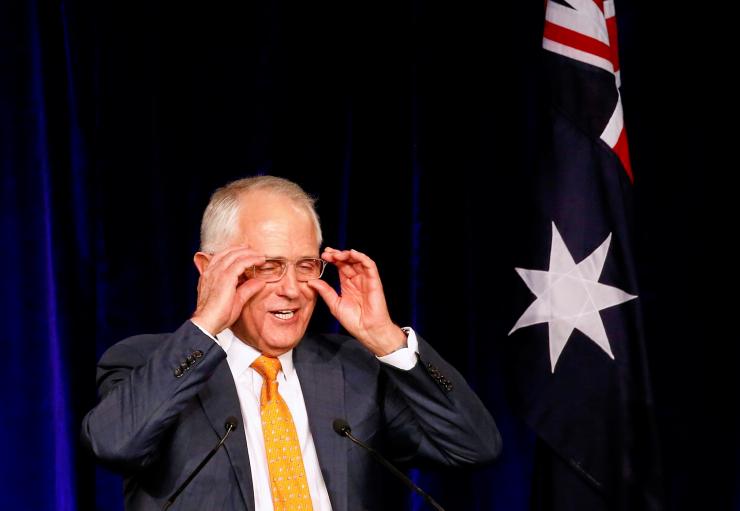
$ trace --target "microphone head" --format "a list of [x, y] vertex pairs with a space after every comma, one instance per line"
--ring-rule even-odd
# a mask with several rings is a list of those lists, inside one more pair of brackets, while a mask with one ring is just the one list
[[338, 418], [334, 420], [332, 425], [334, 430], [338, 435], [342, 436], [346, 436], [351, 433], [351, 428], [347, 421], [343, 419]]
[[229, 416], [226, 420], [224, 425], [227, 430], [234, 430], [237, 428], [238, 422], [237, 418], [233, 416]]

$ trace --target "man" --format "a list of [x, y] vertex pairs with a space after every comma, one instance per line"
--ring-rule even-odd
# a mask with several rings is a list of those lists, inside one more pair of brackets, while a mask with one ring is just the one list
[[[264, 176], [239, 180], [215, 192], [205, 212], [201, 232], [201, 249], [193, 259], [200, 274], [196, 312], [177, 331], [168, 335], [145, 335], [129, 338], [108, 349], [98, 364], [98, 383], [102, 401], [82, 421], [82, 440], [100, 461], [124, 474], [126, 507], [131, 510], [160, 510], [225, 432], [225, 421], [230, 415], [239, 419], [237, 429], [178, 497], [172, 509], [213, 510], [280, 510], [349, 511], [384, 508], [376, 463], [363, 452], [331, 429], [336, 418], [347, 420], [356, 434], [398, 462], [430, 460], [447, 466], [492, 461], [501, 449], [495, 422], [461, 376], [412, 330], [399, 328], [390, 318], [376, 265], [368, 256], [353, 250], [325, 248], [319, 259], [321, 231], [311, 198], [296, 184], [278, 177]], [[353, 339], [341, 335], [303, 336], [319, 295]], [[326, 264], [334, 264], [340, 273], [340, 294], [320, 278]]]

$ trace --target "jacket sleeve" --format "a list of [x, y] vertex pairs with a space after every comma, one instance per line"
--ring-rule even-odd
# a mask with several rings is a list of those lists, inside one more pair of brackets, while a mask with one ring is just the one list
[[97, 377], [100, 401], [82, 420], [81, 442], [104, 464], [120, 470], [144, 467], [157, 458], [159, 441], [226, 356], [221, 348], [190, 321], [186, 321], [178, 330], [171, 334], [162, 336], [137, 336], [119, 342], [104, 353], [98, 364]]
[[387, 399], [386, 415], [391, 435], [396, 434], [413, 439], [416, 448], [411, 455], [397, 459], [400, 463], [418, 458], [452, 466], [491, 462], [499, 456], [502, 446], [500, 434], [492, 416], [459, 372], [442, 358], [427, 342], [417, 335], [419, 343], [417, 364], [411, 369], [406, 371], [385, 364], [381, 364], [392, 385], [393, 390]]

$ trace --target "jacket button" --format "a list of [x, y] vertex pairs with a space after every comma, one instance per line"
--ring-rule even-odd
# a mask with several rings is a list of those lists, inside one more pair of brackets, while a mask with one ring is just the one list
[[188, 369], [189, 367], [189, 365], [185, 362], [181, 362], [180, 365], [180, 369], [183, 370], [183, 371]]
[[183, 374], [183, 370], [179, 367], [174, 370], [174, 376], [177, 378], [181, 377]]
[[202, 358], [203, 354], [204, 353], [200, 350], [198, 350], [194, 352], [193, 355], [196, 359], [198, 359]]

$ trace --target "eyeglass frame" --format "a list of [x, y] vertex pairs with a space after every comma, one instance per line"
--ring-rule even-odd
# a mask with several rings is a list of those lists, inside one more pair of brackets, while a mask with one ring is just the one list
[[[328, 264], [326, 261], [318, 257], [303, 257], [292, 260], [281, 257], [266, 257], [265, 262], [281, 263], [283, 265], [283, 269], [279, 277], [273, 280], [266, 280], [257, 276], [256, 271], [257, 266], [262, 266], [260, 265], [253, 265], [245, 270], [245, 275], [249, 278], [260, 280], [267, 283], [276, 283], [283, 279], [287, 272], [289, 266], [291, 265], [295, 267], [297, 263], [308, 260], [313, 261], [319, 261], [321, 265], [319, 276], [302, 280], [298, 272], [296, 270], [296, 279], [300, 282], [307, 282], [312, 280], [316, 280], [321, 278]], [[251, 270], [252, 275], [248, 274]]]

